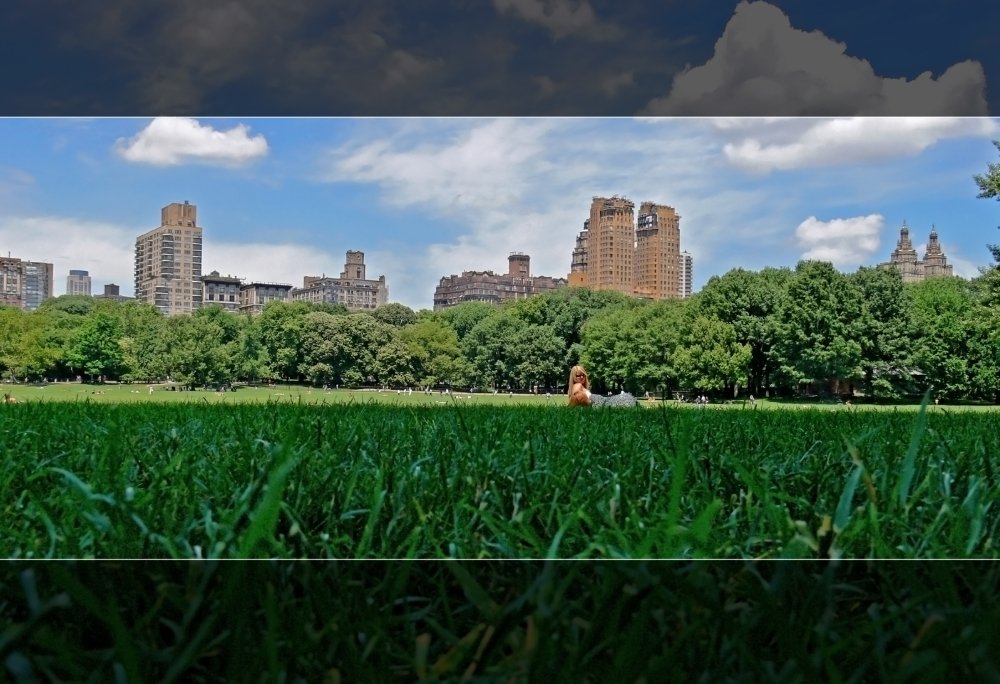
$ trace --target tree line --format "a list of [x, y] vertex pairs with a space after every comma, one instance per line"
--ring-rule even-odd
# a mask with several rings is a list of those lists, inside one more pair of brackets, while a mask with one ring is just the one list
[[0, 306], [0, 370], [5, 380], [75, 379], [147, 382], [168, 378], [192, 387], [279, 380], [333, 386], [450, 387], [563, 390], [568, 368], [580, 362], [589, 369], [598, 391], [626, 391], [667, 396], [688, 390], [720, 396], [861, 393], [876, 399], [891, 399], [932, 388], [936, 396], [949, 400], [1000, 400], [1000, 276], [995, 265], [972, 280], [945, 276], [905, 285], [896, 271], [864, 267], [848, 275], [821, 261], [802, 261], [794, 268], [737, 269], [710, 279], [702, 291], [687, 300], [641, 301], [615, 292], [570, 288], [494, 306], [474, 301], [439, 311], [414, 311], [396, 302], [365, 313], [350, 313], [342, 305], [272, 302], [256, 317], [226, 312], [216, 304], [187, 315], [164, 317], [149, 305], [76, 296], [56, 297], [32, 312]]

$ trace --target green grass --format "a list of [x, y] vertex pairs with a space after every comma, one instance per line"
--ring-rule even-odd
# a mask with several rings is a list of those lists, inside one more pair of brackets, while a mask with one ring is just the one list
[[9, 563], [0, 567], [0, 663], [11, 681], [138, 682], [144, 681], [313, 682], [649, 682], [687, 680], [752, 682], [869, 681], [903, 682], [996, 681], [1000, 674], [997, 663], [1000, 574], [994, 564], [975, 563], [581, 562], [462, 563], [450, 562], [208, 562]]
[[[398, 393], [394, 390], [361, 390], [313, 388], [297, 384], [276, 384], [272, 386], [241, 387], [235, 392], [220, 392], [212, 390], [170, 391], [170, 384], [156, 384], [151, 394], [146, 384], [113, 384], [57, 383], [30, 385], [0, 384], [0, 394], [9, 393], [20, 403], [79, 401], [106, 404], [135, 403], [221, 403], [225, 404], [282, 403], [326, 405], [349, 403], [381, 403], [397, 406], [445, 406], [460, 403], [495, 406], [549, 406], [566, 404], [566, 396], [557, 392], [548, 397], [544, 394], [499, 393], [457, 390], [451, 394]], [[640, 399], [639, 405], [644, 408], [656, 408], [664, 405], [691, 410], [722, 410], [745, 409], [790, 411], [794, 410], [841, 411], [917, 411], [921, 406], [912, 403], [888, 404], [871, 404], [859, 403], [849, 406], [832, 401], [757, 399], [752, 405], [742, 397], [729, 401], [717, 401], [704, 407], [676, 402]], [[1000, 413], [1000, 405], [959, 404], [927, 407], [929, 413], [965, 411]]]
[[559, 404], [504, 407], [476, 403], [480, 397], [441, 406], [393, 405], [361, 400], [324, 406], [291, 399], [266, 403], [35, 401], [0, 407], [0, 487], [4, 492], [0, 529], [7, 558], [651, 558], [997, 558], [997, 456], [1000, 446], [995, 416], [978, 412], [857, 410], [716, 410], [662, 405], [642, 410], [572, 410]]

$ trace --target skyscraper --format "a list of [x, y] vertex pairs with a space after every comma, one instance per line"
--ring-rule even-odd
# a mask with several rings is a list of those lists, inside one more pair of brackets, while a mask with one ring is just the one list
[[182, 204], [172, 203], [161, 209], [161, 225], [136, 238], [135, 255], [135, 298], [139, 301], [149, 303], [166, 315], [190, 313], [201, 307], [203, 292], [201, 278], [203, 229], [197, 225], [197, 207], [186, 201]]
[[54, 267], [52, 263], [27, 261], [8, 256], [0, 259], [0, 304], [10, 305], [30, 311], [37, 309], [46, 299], [54, 296]]
[[589, 216], [577, 237], [573, 252], [569, 280], [571, 286], [613, 290], [634, 296], [656, 300], [681, 296], [682, 265], [680, 255], [680, 217], [673, 207], [644, 201], [639, 208], [638, 223], [633, 222], [635, 204], [626, 198], [614, 196], [609, 198], [594, 197]]
[[673, 207], [643, 201], [640, 207], [636, 230], [635, 265], [635, 279], [634, 292], [636, 296], [656, 300], [679, 297], [680, 259], [680, 242], [679, 217]]
[[693, 273], [693, 257], [689, 252], [685, 251], [680, 254], [681, 261], [679, 293], [681, 298], [685, 298], [690, 297], [692, 293]]
[[633, 275], [633, 263], [635, 248], [634, 203], [626, 198], [615, 196], [608, 198], [594, 197], [591, 204], [587, 243], [587, 285], [594, 290], [609, 289], [631, 294], [634, 288]]
[[66, 282], [66, 295], [78, 295], [91, 296], [91, 278], [88, 271], [71, 269]]

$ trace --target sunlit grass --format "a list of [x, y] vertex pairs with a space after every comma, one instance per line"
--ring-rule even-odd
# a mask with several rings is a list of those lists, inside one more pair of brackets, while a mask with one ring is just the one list
[[454, 399], [444, 407], [356, 401], [324, 406], [287, 399], [265, 403], [27, 402], [0, 410], [0, 484], [5, 492], [0, 531], [10, 558], [247, 558], [550, 558], [996, 557], [998, 483], [995, 460], [1000, 447], [994, 416], [975, 412], [714, 410], [660, 406], [644, 410], [574, 410], [560, 405], [499, 407]]

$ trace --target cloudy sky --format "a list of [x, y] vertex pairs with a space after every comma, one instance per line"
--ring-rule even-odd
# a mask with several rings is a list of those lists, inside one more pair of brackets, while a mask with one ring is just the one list
[[649, 200], [674, 206], [681, 215], [682, 247], [694, 255], [695, 288], [734, 267], [793, 266], [801, 258], [828, 259], [847, 272], [888, 259], [904, 219], [921, 251], [933, 224], [957, 273], [972, 277], [990, 259], [985, 243], [999, 241], [1000, 206], [978, 198], [972, 176], [997, 159], [991, 139], [1000, 138], [1000, 120], [984, 118], [713, 118], [643, 118], [201, 119], [0, 119], [0, 253], [56, 264], [56, 294], [63, 294], [69, 269], [88, 269], [97, 292], [110, 281], [131, 295], [135, 236], [159, 225], [161, 207], [172, 202], [193, 202], [204, 230], [204, 271], [300, 285], [304, 275], [340, 274], [347, 250], [365, 251], [369, 277], [386, 276], [392, 301], [429, 309], [439, 278], [466, 270], [505, 270], [509, 251], [529, 252], [533, 275], [566, 276], [574, 243], [594, 196], [623, 195], [638, 203]]
[[995, 48], [1000, 4], [978, 0], [809, 2], [792, 0], [621, 3], [616, 0], [352, 0], [331, 3], [320, 0], [242, 0], [139, 3], [128, 0], [37, 0], [0, 3], [0, 24], [10, 28], [0, 46], [0, 63], [18, 66], [5, 70], [0, 105], [2, 115], [597, 115], [988, 115], [997, 112], [1000, 89], [987, 87], [1000, 77], [1000, 51]]

